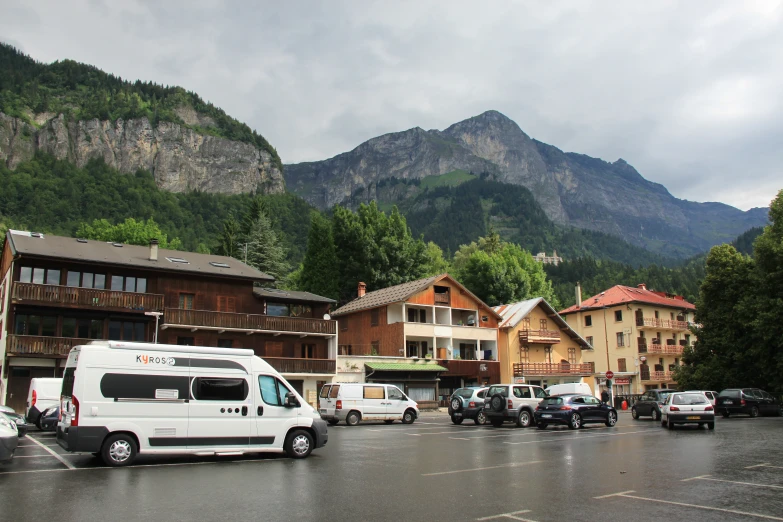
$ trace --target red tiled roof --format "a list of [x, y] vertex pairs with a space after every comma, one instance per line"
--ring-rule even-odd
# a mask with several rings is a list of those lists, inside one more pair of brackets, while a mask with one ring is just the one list
[[614, 306], [625, 303], [631, 303], [635, 302], [681, 309], [695, 310], [695, 305], [685, 300], [680, 296], [673, 296], [660, 292], [654, 292], [646, 289], [617, 285], [606, 291], [582, 301], [581, 307], [575, 305], [559, 312], [561, 315], [578, 312], [579, 311]]

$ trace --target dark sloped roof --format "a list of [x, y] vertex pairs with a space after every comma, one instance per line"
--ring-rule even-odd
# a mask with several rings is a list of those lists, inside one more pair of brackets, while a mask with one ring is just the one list
[[[129, 245], [115, 246], [111, 243], [92, 240], [78, 240], [73, 238], [43, 234], [35, 238], [30, 232], [9, 230], [7, 236], [13, 253], [25, 256], [35, 256], [45, 258], [66, 259], [81, 262], [130, 267], [171, 272], [246, 279], [257, 281], [274, 281], [273, 277], [257, 270], [233, 258], [221, 256], [163, 249], [158, 249], [158, 261], [149, 260], [150, 246]], [[183, 259], [188, 262], [173, 262], [168, 259]]]
[[336, 303], [336, 301], [332, 299], [307, 292], [301, 291], [294, 291], [278, 289], [262, 288], [255, 288], [254, 293], [258, 296], [268, 299], [286, 302], [290, 301], [305, 302], [318, 302], [332, 304]]
[[393, 303], [404, 301], [411, 296], [427, 288], [443, 276], [433, 276], [428, 278], [412, 281], [398, 285], [366, 293], [363, 297], [357, 298], [334, 311], [331, 315], [336, 316], [367, 309], [375, 308], [381, 306]]

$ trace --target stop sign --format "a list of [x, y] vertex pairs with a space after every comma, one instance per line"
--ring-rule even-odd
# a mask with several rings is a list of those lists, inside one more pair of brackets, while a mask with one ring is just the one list
[[611, 379], [614, 377], [614, 373], [610, 370], [608, 371], [607, 371], [605, 375], [606, 379]]

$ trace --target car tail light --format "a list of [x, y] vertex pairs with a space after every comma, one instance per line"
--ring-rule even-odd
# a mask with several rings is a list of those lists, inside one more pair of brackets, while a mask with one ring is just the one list
[[712, 406], [710, 405], [705, 408], [705, 411], [712, 411], [714, 410]]
[[469, 403], [469, 407], [472, 408], [476, 407], [476, 403], [474, 401], [470, 401]]
[[342, 402], [341, 400], [337, 400], [336, 403], [336, 410], [341, 410], [342, 408]]
[[535, 411], [539, 411], [541, 409], [540, 406], [536, 406]]
[[513, 409], [513, 402], [510, 398], [508, 401], [508, 409]]
[[741, 405], [744, 406], [746, 405], [746, 402], [743, 398], [741, 401]]
[[675, 406], [671, 406], [670, 409], [670, 411], [680, 411], [680, 409], [679, 408]]
[[71, 426], [78, 426], [79, 414], [79, 402], [77, 398], [78, 397], [73, 396], [71, 400], [73, 405], [74, 411], [71, 421]]
[[30, 406], [32, 406], [31, 407], [35, 405], [37, 401], [37, 392], [38, 391], [34, 390], [32, 392], [32, 398]]
[[573, 409], [569, 406], [565, 405], [559, 408], [559, 410], [563, 411], [565, 411]]

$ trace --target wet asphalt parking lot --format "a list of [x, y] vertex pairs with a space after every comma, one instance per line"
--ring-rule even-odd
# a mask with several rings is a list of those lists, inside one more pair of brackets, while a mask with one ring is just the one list
[[17, 521], [154, 520], [413, 520], [644, 521], [679, 520], [783, 520], [783, 418], [717, 418], [715, 431], [687, 426], [670, 431], [648, 419], [635, 422], [624, 412], [615, 428], [595, 424], [578, 431], [551, 427], [544, 431], [531, 428], [476, 426], [470, 421], [455, 427], [445, 414], [424, 413], [413, 425], [362, 424], [356, 427], [329, 427], [329, 444], [302, 461], [276, 456], [205, 458], [140, 457], [132, 468], [109, 469], [90, 454], [67, 454], [56, 444], [53, 434], [33, 431], [21, 443], [12, 463], [0, 466], [0, 519]]

